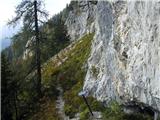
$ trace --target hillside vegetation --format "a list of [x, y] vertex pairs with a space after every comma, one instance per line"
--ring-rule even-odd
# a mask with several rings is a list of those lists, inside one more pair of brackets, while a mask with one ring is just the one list
[[[63, 88], [64, 92], [65, 108], [64, 108], [66, 115], [70, 116], [72, 119], [76, 113], [80, 112], [81, 117], [85, 119], [88, 116], [89, 112], [84, 102], [80, 96], [78, 96], [78, 93], [82, 90], [84, 78], [85, 78], [86, 70], [86, 66], [87, 60], [90, 54], [91, 44], [92, 39], [94, 34], [93, 33], [84, 36], [71, 47], [73, 48], [69, 50], [64, 54], [59, 55], [59, 57], [56, 62], [53, 59], [53, 63], [50, 59], [43, 69], [44, 86], [45, 85], [50, 85], [47, 87], [54, 87], [51, 85], [59, 85]], [[96, 105], [100, 104], [94, 100], [92, 99], [94, 98], [89, 98], [89, 102], [94, 106], [94, 110], [100, 109], [94, 105]], [[57, 64], [60, 64], [58, 67]]]
[[[142, 112], [138, 112], [133, 114], [128, 114], [124, 112], [124, 106], [114, 101], [107, 102], [106, 97], [103, 103], [88, 95], [86, 98], [91, 108], [93, 113], [97, 115], [93, 116], [91, 115], [87, 106], [82, 97], [77, 94], [82, 91], [87, 71], [90, 70], [93, 76], [88, 78], [95, 77], [95, 87], [98, 80], [97, 80], [100, 75], [101, 70], [96, 68], [96, 64], [91, 65], [91, 69], [88, 68], [88, 62], [92, 62], [92, 59], [88, 60], [90, 56], [92, 58], [91, 50], [95, 50], [97, 52], [107, 52], [104, 54], [100, 54], [99, 58], [103, 58], [103, 55], [107, 55], [111, 50], [105, 51], [105, 47], [100, 51], [94, 48], [92, 48], [92, 44], [97, 46], [102, 43], [108, 42], [107, 39], [102, 38], [105, 40], [101, 42], [98, 42], [102, 40], [97, 38], [96, 28], [93, 33], [88, 33], [80, 35], [77, 39], [71, 41], [71, 36], [68, 35], [68, 29], [65, 23], [70, 12], [74, 14], [80, 18], [84, 18], [80, 16], [83, 11], [80, 9], [89, 10], [90, 5], [96, 5], [98, 1], [90, 1], [86, 4], [84, 1], [79, 2], [82, 4], [80, 7], [78, 1], [73, 1], [61, 12], [54, 16], [39, 26], [40, 40], [40, 53], [41, 59], [38, 60], [41, 61], [41, 65], [42, 81], [40, 81], [41, 85], [39, 91], [43, 92], [41, 96], [38, 95], [37, 88], [38, 83], [37, 80], [37, 73], [36, 69], [37, 65], [36, 60], [35, 43], [34, 36], [35, 38], [35, 33], [34, 29], [28, 29], [28, 26], [24, 24], [20, 31], [12, 37], [12, 43], [9, 47], [2, 51], [2, 68], [1, 72], [2, 76], [2, 89], [1, 87], [2, 95], [2, 120], [64, 120], [64, 116], [68, 119], [74, 120], [77, 118], [80, 120], [96, 120], [99, 113], [101, 120], [153, 120], [153, 113], [152, 109], [142, 110]], [[93, 18], [92, 14], [87, 14], [90, 16], [85, 19], [89, 21], [88, 26], [90, 26], [93, 21], [91, 18]], [[106, 64], [109, 66], [113, 59], [109, 59], [111, 60]], [[93, 90], [100, 90], [96, 86]], [[104, 31], [107, 27], [105, 25], [99, 27], [105, 27]], [[72, 22], [76, 23], [76, 20], [73, 20]], [[105, 62], [105, 59], [99, 62]], [[105, 91], [105, 96], [107, 92], [111, 92], [109, 91]], [[106, 32], [102, 33], [107, 36]], [[97, 37], [101, 38], [101, 34]], [[97, 86], [101, 88], [100, 84]], [[60, 108], [57, 107], [59, 104]], [[79, 27], [79, 23], [77, 26]], [[92, 64], [96, 62], [94, 61]]]

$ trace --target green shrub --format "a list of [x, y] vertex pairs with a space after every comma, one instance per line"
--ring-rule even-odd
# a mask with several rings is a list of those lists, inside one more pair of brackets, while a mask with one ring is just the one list
[[97, 77], [99, 73], [98, 67], [97, 69], [95, 66], [92, 66], [91, 69], [92, 73], [95, 78], [97, 78]]
[[122, 108], [117, 102], [113, 101], [109, 104], [109, 107], [108, 107], [104, 110], [102, 116], [103, 114], [103, 120], [152, 120], [152, 117], [150, 115], [142, 114], [143, 113], [128, 114], [123, 112]]
[[98, 101], [93, 98], [92, 97], [91, 103], [91, 107], [93, 111], [103, 111], [104, 109], [104, 107], [102, 103]]
[[84, 111], [80, 113], [80, 120], [88, 120], [89, 118], [89, 114], [90, 114], [88, 109], [85, 109]]
[[107, 120], [105, 119], [110, 120], [123, 120], [122, 117], [123, 116], [121, 107], [119, 105], [117, 102], [113, 101], [114, 102], [111, 102], [108, 108], [107, 107], [103, 113], [103, 120]]
[[71, 106], [67, 104], [66, 104], [64, 108], [65, 114], [71, 118], [73, 118], [74, 117], [76, 112], [72, 107], [73, 106]]

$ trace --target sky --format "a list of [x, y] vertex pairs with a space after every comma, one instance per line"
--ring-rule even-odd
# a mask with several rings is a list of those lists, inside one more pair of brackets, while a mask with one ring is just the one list
[[[3, 0], [3, 2], [1, 2], [0, 7], [0, 42], [2, 46], [0, 46], [0, 49], [4, 47], [3, 44], [8, 44], [9, 41], [8, 41], [10, 37], [11, 37], [18, 31], [19, 27], [20, 26], [18, 26], [14, 28], [10, 27], [6, 25], [8, 21], [8, 20], [12, 19], [15, 15], [14, 10], [15, 12], [15, 7], [23, 0]], [[53, 15], [58, 13], [65, 8], [67, 3], [69, 4], [70, 2], [70, 0], [44, 0], [45, 4], [45, 8], [49, 13], [49, 17], [52, 17]]]

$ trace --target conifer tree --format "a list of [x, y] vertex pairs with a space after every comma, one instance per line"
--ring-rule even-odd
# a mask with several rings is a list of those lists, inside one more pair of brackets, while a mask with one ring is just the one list
[[[16, 25], [21, 19], [23, 22], [23, 26], [27, 29], [25, 30], [33, 31], [33, 37], [34, 35], [36, 40], [35, 45], [36, 62], [37, 76], [37, 83], [36, 87], [38, 96], [40, 97], [42, 95], [41, 88], [41, 68], [40, 53], [41, 55], [40, 48], [40, 44], [39, 29], [38, 25], [39, 23], [43, 23], [43, 20], [40, 20], [46, 18], [47, 18], [48, 15], [46, 11], [42, 8], [43, 4], [43, 2], [42, 0], [38, 0], [38, 3], [37, 0], [32, 1], [28, 0], [22, 0], [22, 1], [16, 8], [16, 17], [15, 17], [8, 23], [11, 25]], [[41, 16], [41, 18], [42, 19], [38, 19], [38, 16]]]

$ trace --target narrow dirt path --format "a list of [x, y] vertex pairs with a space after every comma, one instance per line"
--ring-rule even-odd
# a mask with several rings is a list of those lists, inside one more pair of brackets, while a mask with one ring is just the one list
[[58, 111], [58, 113], [61, 119], [64, 120], [69, 120], [69, 117], [65, 115], [64, 109], [64, 105], [63, 94], [63, 90], [60, 86], [60, 84], [57, 88], [58, 91], [59, 89], [59, 95], [56, 101], [56, 107]]
[[[79, 115], [74, 118], [70, 119], [69, 118], [69, 117], [65, 115], [64, 108], [63, 92], [63, 90], [60, 85], [58, 85], [57, 90], [59, 90], [59, 95], [56, 101], [56, 108], [61, 119], [62, 120], [79, 120], [79, 118], [80, 120]], [[93, 111], [95, 112], [93, 112], [94, 116], [95, 117], [91, 117], [90, 120], [102, 120], [102, 116], [100, 112]]]

